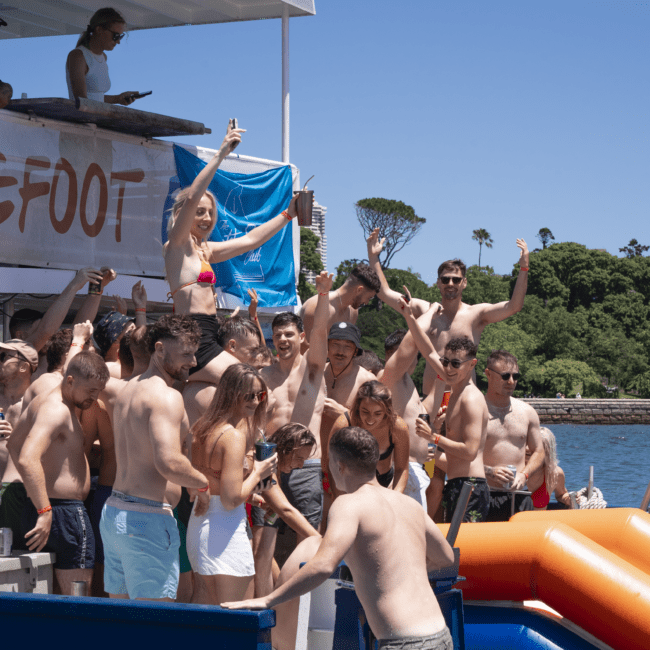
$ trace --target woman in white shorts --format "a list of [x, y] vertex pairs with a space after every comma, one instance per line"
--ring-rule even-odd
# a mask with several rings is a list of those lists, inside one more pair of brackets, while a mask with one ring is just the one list
[[190, 517], [187, 533], [187, 551], [195, 576], [195, 595], [193, 602], [218, 605], [222, 602], [242, 599], [255, 573], [252, 549], [247, 535], [245, 503], [260, 481], [276, 470], [277, 454], [264, 461], [254, 461], [255, 433], [262, 429], [267, 405], [267, 389], [257, 370], [246, 364], [236, 364], [227, 368], [223, 374], [217, 391], [207, 411], [192, 428], [192, 464], [208, 477], [210, 485], [210, 504], [206, 515]]

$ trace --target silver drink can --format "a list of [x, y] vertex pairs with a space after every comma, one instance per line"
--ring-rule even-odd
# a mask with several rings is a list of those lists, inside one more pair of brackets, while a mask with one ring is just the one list
[[11, 528], [0, 528], [0, 556], [2, 557], [11, 556], [13, 537]]
[[[516, 478], [517, 470], [516, 466], [512, 465], [507, 465], [506, 467], [510, 470], [511, 470]], [[513, 481], [505, 485], [505, 487], [510, 489], [514, 482], [514, 478]]]

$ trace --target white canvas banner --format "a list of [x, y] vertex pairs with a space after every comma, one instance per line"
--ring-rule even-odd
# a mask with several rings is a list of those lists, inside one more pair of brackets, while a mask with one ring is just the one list
[[125, 274], [164, 277], [161, 242], [161, 220], [172, 177], [176, 174], [173, 152], [169, 145], [121, 135], [84, 126], [76, 127], [40, 120], [0, 119], [0, 261], [6, 264], [61, 269], [109, 266]]

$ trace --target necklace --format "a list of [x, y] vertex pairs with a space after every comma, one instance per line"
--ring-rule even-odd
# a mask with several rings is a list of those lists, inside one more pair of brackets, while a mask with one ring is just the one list
[[354, 356], [353, 356], [343, 370], [338, 373], [338, 375], [335, 375], [333, 370], [330, 364], [330, 369], [332, 370], [332, 374], [334, 378], [332, 386], [332, 389], [334, 389], [336, 384], [336, 381], [341, 375], [350, 365], [354, 359]]

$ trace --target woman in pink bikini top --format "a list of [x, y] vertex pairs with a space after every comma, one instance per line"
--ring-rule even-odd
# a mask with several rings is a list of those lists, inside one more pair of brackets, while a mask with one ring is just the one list
[[197, 365], [190, 374], [192, 380], [214, 383], [218, 381], [218, 371], [209, 367], [210, 362], [222, 351], [216, 340], [218, 329], [214, 292], [215, 276], [211, 266], [258, 248], [288, 224], [296, 215], [296, 197], [291, 202], [287, 210], [244, 235], [224, 242], [207, 241], [217, 222], [217, 202], [208, 187], [223, 160], [241, 140], [242, 129], [233, 129], [229, 127], [227, 133], [217, 153], [196, 178], [190, 187], [179, 191], [169, 217], [167, 230], [168, 238], [163, 250], [167, 280], [170, 286], [169, 297], [173, 299], [175, 313], [190, 315], [200, 324], [203, 334], [197, 356]]

